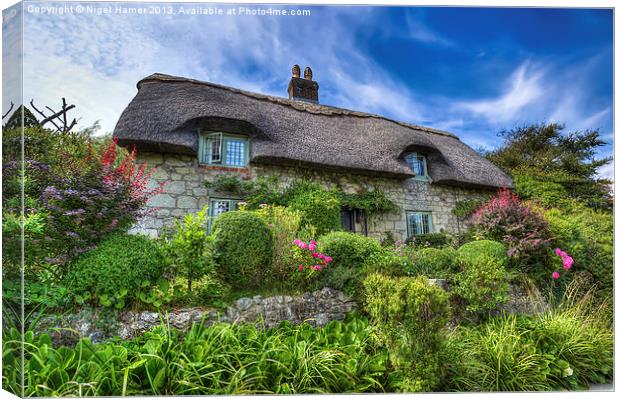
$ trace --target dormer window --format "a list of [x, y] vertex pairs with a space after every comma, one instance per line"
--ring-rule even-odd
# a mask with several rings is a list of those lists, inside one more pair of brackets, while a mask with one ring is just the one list
[[249, 141], [246, 136], [236, 135], [219, 132], [209, 132], [200, 135], [199, 146], [199, 162], [202, 164], [213, 165], [217, 165], [229, 167], [246, 167], [249, 160]]
[[414, 152], [408, 152], [404, 157], [404, 159], [416, 176], [418, 178], [426, 179], [428, 177], [427, 168], [426, 157], [420, 153]]

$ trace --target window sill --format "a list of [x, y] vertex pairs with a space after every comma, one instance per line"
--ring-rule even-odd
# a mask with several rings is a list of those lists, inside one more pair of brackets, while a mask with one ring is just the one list
[[205, 169], [208, 170], [225, 171], [241, 173], [245, 173], [249, 172], [249, 168], [247, 166], [243, 167], [227, 166], [217, 165], [199, 164], [199, 168]]

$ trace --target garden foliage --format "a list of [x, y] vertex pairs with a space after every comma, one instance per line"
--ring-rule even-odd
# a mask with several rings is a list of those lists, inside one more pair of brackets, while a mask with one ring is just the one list
[[388, 349], [389, 359], [395, 370], [390, 376], [391, 385], [399, 392], [422, 392], [431, 391], [441, 382], [438, 354], [441, 347], [445, 328], [450, 316], [450, 309], [447, 293], [440, 288], [430, 285], [425, 277], [414, 277], [391, 278], [377, 274], [372, 274], [364, 280], [366, 300], [366, 310], [370, 316], [376, 337], [379, 343]]
[[[573, 389], [585, 389], [592, 383], [603, 383], [613, 374], [613, 331], [607, 315], [606, 305], [596, 305], [592, 300], [592, 290], [575, 301], [567, 300], [546, 312], [532, 317], [509, 315], [495, 317], [480, 325], [460, 326], [448, 336], [447, 350], [442, 353], [443, 360], [448, 366], [445, 390], [462, 391], [521, 391]], [[575, 287], [572, 283], [567, 292], [575, 292]]]
[[184, 276], [187, 280], [187, 288], [190, 293], [192, 289], [192, 282], [206, 274], [210, 274], [214, 272], [213, 250], [212, 245], [213, 237], [207, 234], [207, 207], [195, 214], [188, 213], [184, 215], [182, 224], [179, 220], [175, 220], [174, 228], [170, 236], [164, 235], [162, 248], [167, 262], [172, 268], [172, 274]]
[[67, 287], [74, 293], [78, 302], [89, 302], [106, 306], [114, 306], [120, 309], [124, 307], [126, 302], [135, 299], [141, 287], [148, 286], [157, 280], [162, 274], [164, 262], [159, 248], [155, 242], [144, 236], [138, 235], [114, 234], [95, 249], [81, 255], [70, 264], [70, 270], [65, 282]]
[[507, 253], [511, 260], [511, 266], [523, 271], [537, 274], [542, 272], [546, 273], [548, 268], [547, 260], [551, 246], [551, 232], [542, 212], [532, 204], [520, 200], [518, 196], [506, 189], [501, 189], [496, 197], [492, 198], [477, 210], [473, 217], [474, 227], [480, 235], [488, 239], [503, 242], [507, 247]]
[[341, 290], [352, 296], [357, 296], [360, 291], [364, 270], [363, 265], [370, 258], [378, 254], [382, 253], [383, 249], [380, 244], [376, 239], [349, 232], [332, 232], [319, 238], [319, 249], [333, 258], [333, 263], [326, 270], [326, 272], [321, 274], [321, 283], [335, 289]]
[[253, 213], [244, 211], [231, 211], [219, 215], [212, 224], [215, 235], [214, 246], [218, 274], [221, 279], [235, 288], [257, 287], [269, 276], [273, 254], [273, 234], [263, 219]]
[[441, 248], [433, 248], [433, 247], [417, 249], [413, 248], [407, 251], [408, 258], [411, 258], [411, 267], [407, 270], [407, 274], [413, 276], [423, 275], [429, 278], [447, 278], [457, 270], [457, 251], [453, 248], [448, 246]]
[[[386, 377], [386, 351], [373, 347], [365, 319], [352, 318], [344, 322], [332, 322], [322, 328], [313, 328], [307, 324], [296, 326], [286, 323], [277, 328], [267, 329], [246, 324], [238, 325], [219, 323], [209, 327], [196, 323], [186, 334], [160, 327], [135, 340], [95, 344], [84, 338], [73, 348], [53, 346], [48, 335], [35, 336], [31, 330], [25, 334], [25, 396], [46, 396], [213, 395], [330, 393], [355, 392], [383, 392], [388, 389]], [[3, 387], [20, 395], [21, 337], [19, 331], [14, 329], [3, 339]]]

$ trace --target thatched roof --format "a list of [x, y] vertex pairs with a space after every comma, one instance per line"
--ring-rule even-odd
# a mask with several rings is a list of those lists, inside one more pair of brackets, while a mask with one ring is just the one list
[[197, 154], [199, 129], [215, 130], [250, 135], [250, 163], [277, 163], [303, 165], [406, 178], [414, 175], [403, 159], [403, 153], [415, 149], [427, 154], [428, 172], [434, 183], [487, 187], [511, 186], [509, 177], [450, 133], [425, 127], [395, 121], [381, 116], [322, 105], [253, 93], [212, 83], [154, 73], [137, 83], [138, 93], [123, 112], [113, 132], [121, 145], [135, 145], [144, 151]]

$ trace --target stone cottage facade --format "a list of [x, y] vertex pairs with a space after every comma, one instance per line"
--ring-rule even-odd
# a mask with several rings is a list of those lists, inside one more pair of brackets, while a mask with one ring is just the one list
[[452, 211], [459, 201], [482, 197], [512, 183], [509, 177], [450, 133], [395, 121], [379, 116], [318, 104], [318, 87], [308, 67], [302, 79], [299, 75], [299, 67], [295, 66], [288, 90], [289, 98], [272, 97], [205, 82], [159, 74], [152, 75], [138, 82], [138, 93], [122, 114], [113, 134], [121, 145], [137, 146], [140, 161], [157, 168], [151, 177], [154, 182], [166, 182], [165, 192], [148, 202], [153, 211], [134, 227], [134, 231], [156, 236], [175, 219], [208, 206], [211, 218], [232, 209], [243, 199], [232, 193], [218, 192], [207, 184], [222, 176], [235, 177], [242, 181], [255, 180], [259, 177], [276, 176], [279, 186], [284, 187], [301, 178], [311, 179], [327, 187], [338, 185], [344, 192], [355, 193], [380, 189], [401, 209], [398, 214], [379, 214], [371, 218], [356, 210], [342, 209], [343, 229], [382, 238], [389, 232], [396, 239], [405, 239], [412, 235], [438, 231], [458, 232], [462, 227]]

